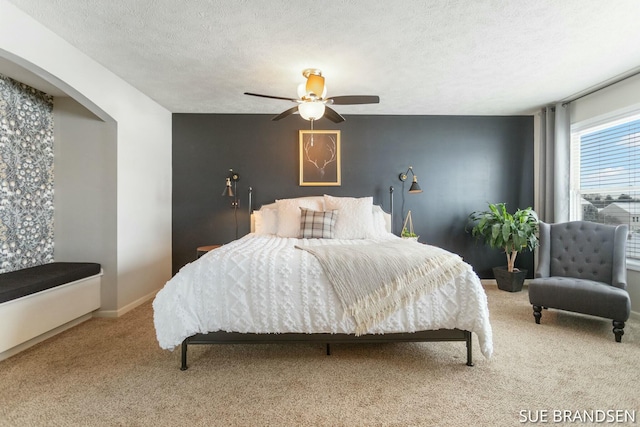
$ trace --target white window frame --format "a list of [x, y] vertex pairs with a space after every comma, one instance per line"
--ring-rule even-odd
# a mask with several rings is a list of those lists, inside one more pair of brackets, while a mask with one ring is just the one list
[[[581, 199], [583, 194], [606, 193], [624, 193], [635, 192], [640, 194], [640, 186], [634, 187], [616, 187], [600, 188], [591, 192], [580, 190], [580, 137], [585, 134], [589, 134], [604, 129], [640, 119], [640, 106], [636, 106], [624, 110], [604, 115], [573, 124], [571, 128], [570, 171], [570, 220], [581, 220], [583, 215]], [[628, 268], [640, 271], [640, 255], [634, 257], [628, 255], [627, 262]], [[630, 230], [637, 227], [631, 227], [640, 222], [640, 218], [630, 217]], [[634, 224], [631, 224], [631, 220], [635, 220]]]

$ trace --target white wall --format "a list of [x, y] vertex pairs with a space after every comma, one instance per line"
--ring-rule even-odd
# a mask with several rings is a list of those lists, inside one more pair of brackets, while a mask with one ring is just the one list
[[[572, 124], [588, 121], [592, 121], [601, 116], [615, 116], [631, 110], [635, 110], [640, 111], [640, 74], [632, 77], [573, 102], [570, 105], [570, 115]], [[630, 294], [632, 306], [632, 311], [640, 317], [640, 265], [639, 265], [628, 270], [628, 290]]]
[[54, 259], [58, 261], [79, 262], [97, 262], [101, 264], [104, 272], [101, 289], [101, 304], [103, 308], [116, 309], [118, 300], [117, 285], [117, 201], [116, 194], [117, 160], [116, 156], [117, 134], [115, 123], [106, 123], [71, 98], [67, 97], [55, 97], [53, 113], [55, 122], [54, 131]]
[[105, 122], [114, 124], [116, 131], [116, 163], [115, 192], [111, 188], [109, 197], [115, 197], [116, 203], [116, 262], [115, 305], [107, 300], [101, 309], [105, 315], [120, 315], [152, 295], [171, 277], [171, 113], [75, 48], [5, 0], [0, 0], [0, 56], [12, 61], [58, 87]]

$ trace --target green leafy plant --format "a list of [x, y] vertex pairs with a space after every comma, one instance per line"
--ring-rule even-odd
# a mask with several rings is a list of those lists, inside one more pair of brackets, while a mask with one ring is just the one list
[[401, 237], [418, 237], [414, 232], [410, 231], [405, 227], [404, 227], [401, 233]]
[[506, 211], [506, 203], [499, 203], [495, 204], [489, 203], [489, 210], [472, 212], [469, 216], [469, 222], [475, 224], [471, 230], [471, 234], [477, 239], [481, 239], [492, 248], [503, 248], [507, 258], [507, 270], [513, 273], [516, 256], [520, 252], [526, 250], [534, 250], [538, 244], [538, 216], [532, 208], [518, 209], [513, 215]]

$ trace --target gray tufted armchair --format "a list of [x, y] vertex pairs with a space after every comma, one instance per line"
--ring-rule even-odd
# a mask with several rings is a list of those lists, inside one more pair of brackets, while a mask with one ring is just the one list
[[554, 224], [540, 223], [539, 231], [540, 237], [538, 265], [534, 278], [529, 285], [529, 297], [536, 323], [540, 323], [542, 308], [554, 308], [612, 319], [615, 341], [621, 342], [625, 324], [630, 314], [630, 298], [626, 288], [626, 242], [628, 231], [628, 225], [613, 226], [584, 221], [574, 221]]

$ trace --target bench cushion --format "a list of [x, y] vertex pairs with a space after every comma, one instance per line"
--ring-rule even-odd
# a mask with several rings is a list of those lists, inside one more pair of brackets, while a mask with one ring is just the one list
[[0, 274], [0, 303], [16, 299], [61, 285], [95, 275], [100, 273], [101, 265], [97, 263], [84, 263], [54, 262], [11, 272]]

